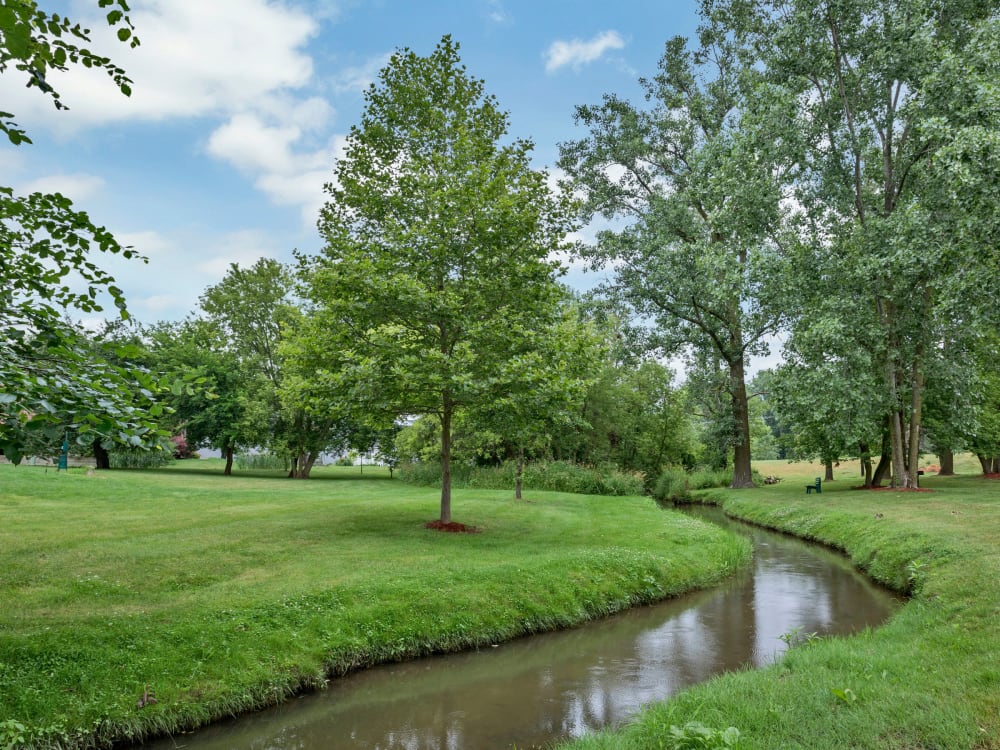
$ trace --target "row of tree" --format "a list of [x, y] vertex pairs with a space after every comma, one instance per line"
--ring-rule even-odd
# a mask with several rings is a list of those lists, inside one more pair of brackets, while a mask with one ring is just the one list
[[[396, 395], [378, 411], [364, 391], [389, 381], [349, 372], [340, 356], [332, 361], [328, 350], [331, 328], [318, 309], [293, 295], [296, 270], [264, 258], [247, 269], [233, 265], [222, 282], [205, 290], [198, 309], [182, 322], [139, 326], [110, 325], [98, 338], [101, 344], [129, 350], [131, 366], [155, 373], [178, 386], [160, 396], [166, 411], [159, 423], [191, 446], [219, 448], [231, 474], [235, 452], [262, 449], [289, 461], [292, 477], [306, 478], [320, 454], [377, 451], [381, 460], [440, 460], [444, 419], [426, 407], [400, 413], [404, 399]], [[663, 466], [718, 462], [720, 448], [705, 449], [706, 421], [692, 416], [693, 396], [675, 383], [673, 370], [660, 363], [635, 357], [615, 333], [620, 326], [597, 304], [582, 301], [563, 287], [555, 316], [547, 327], [532, 331], [532, 345], [514, 360], [494, 353], [492, 385], [482, 386], [452, 414], [452, 454], [462, 461], [489, 463], [549, 458], [593, 465], [611, 463], [654, 479]], [[413, 372], [400, 370], [412, 385]], [[483, 347], [480, 357], [492, 354]]]
[[[451, 520], [450, 468], [456, 431], [492, 435], [493, 453], [609, 460], [653, 474], [666, 464], [733, 461], [733, 486], [749, 486], [754, 422], [748, 363], [784, 334], [786, 362], [761, 383], [774, 423], [793, 433], [792, 451], [830, 461], [847, 453], [862, 456], [868, 483], [915, 484], [918, 454], [930, 436], [937, 451], [974, 448], [988, 470], [998, 468], [997, 337], [1000, 279], [996, 202], [1000, 105], [996, 92], [1000, 24], [988, 2], [928, 0], [702, 0], [698, 41], [670, 40], [641, 106], [613, 96], [576, 111], [586, 136], [561, 146], [562, 192], [530, 165], [531, 142], [508, 137], [508, 116], [461, 64], [458, 44], [446, 36], [429, 56], [398, 51], [365, 95], [365, 109], [337, 163], [319, 223], [325, 249], [288, 269], [267, 259], [246, 270], [236, 267], [202, 297], [198, 314], [187, 321], [109, 337], [117, 348], [101, 352], [57, 318], [61, 306], [91, 311], [97, 289], [121, 295], [86, 255], [93, 248], [130, 254], [57, 197], [18, 199], [5, 206], [5, 327], [1, 398], [4, 452], [19, 452], [29, 431], [75, 429], [81, 442], [151, 444], [164, 402], [193, 442], [216, 444], [230, 460], [237, 446], [263, 445], [292, 458], [292, 475], [305, 477], [321, 451], [389, 443], [400, 417], [433, 418], [442, 470], [441, 521]], [[583, 306], [560, 285], [559, 253], [568, 251], [615, 272], [600, 307]], [[569, 247], [564, 238], [596, 216], [611, 220], [594, 245]], [[688, 380], [682, 392], [659, 361], [680, 354], [687, 358]], [[74, 269], [83, 275], [84, 293], [74, 295], [61, 280]], [[67, 62], [45, 44], [41, 70]], [[137, 376], [145, 403], [126, 399]], [[24, 53], [24, 69], [38, 71], [37, 58]], [[693, 437], [692, 412], [707, 429]], [[88, 363], [108, 376], [88, 379]], [[26, 138], [8, 122], [10, 140]]]
[[[813, 450], [824, 459], [852, 451], [866, 460], [866, 483], [873, 484], [889, 470], [899, 486], [914, 487], [922, 437], [930, 423], [938, 450], [974, 446], [995, 469], [995, 388], [1000, 279], [997, 225], [1000, 106], [996, 89], [1000, 32], [995, 3], [921, 0], [702, 0], [698, 44], [678, 38], [669, 41], [655, 76], [642, 80], [647, 100], [639, 107], [609, 94], [601, 105], [578, 107], [577, 120], [590, 131], [585, 138], [563, 145], [560, 166], [568, 173], [567, 187], [585, 192], [588, 214], [618, 220], [625, 228], [603, 232], [595, 246], [579, 250], [595, 264], [617, 269], [609, 289], [647, 320], [664, 350], [686, 348], [695, 361], [717, 363], [727, 380], [735, 453], [734, 487], [750, 484], [750, 436], [746, 369], [749, 358], [764, 351], [777, 332], [786, 332], [786, 363], [779, 371], [775, 396]], [[869, 456], [883, 459], [873, 472]]]

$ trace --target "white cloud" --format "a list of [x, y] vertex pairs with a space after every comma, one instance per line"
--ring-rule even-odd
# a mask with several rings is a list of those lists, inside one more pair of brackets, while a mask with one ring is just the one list
[[245, 172], [266, 171], [280, 171], [286, 169], [291, 160], [290, 145], [302, 137], [301, 129], [293, 125], [277, 126], [267, 125], [256, 115], [246, 113], [236, 115], [212, 133], [208, 141], [207, 150], [210, 155], [228, 162]]
[[[247, 267], [263, 257], [275, 258], [284, 262], [290, 260], [290, 249], [285, 238], [257, 229], [215, 234], [198, 229], [180, 230], [167, 233], [152, 231], [115, 231], [116, 237], [122, 245], [129, 245], [148, 258], [148, 263], [111, 256], [95, 258], [100, 266], [114, 276], [117, 284], [125, 293], [130, 313], [137, 319], [147, 323], [157, 320], [180, 320], [197, 308], [199, 298], [207, 287], [220, 282], [233, 262]], [[114, 307], [104, 294], [98, 298], [103, 305], [107, 317], [114, 317]]]
[[570, 41], [557, 40], [551, 44], [544, 54], [546, 71], [550, 73], [568, 65], [577, 69], [600, 58], [608, 50], [625, 48], [625, 41], [617, 31], [610, 30], [602, 32], [590, 40], [586, 41], [578, 39], [574, 39]]
[[254, 179], [254, 185], [278, 205], [301, 205], [303, 223], [310, 226], [314, 224], [324, 200], [323, 185], [331, 179], [335, 158], [342, 152], [345, 142], [342, 136], [332, 136], [321, 148], [309, 147], [309, 133], [296, 125], [265, 122], [262, 116], [240, 113], [212, 133], [207, 145], [208, 153], [233, 165]]
[[498, 24], [506, 24], [512, 22], [511, 16], [505, 8], [503, 4], [500, 0], [489, 0], [487, 7], [487, 16], [491, 22]]
[[161, 319], [191, 300], [174, 295], [160, 294], [129, 300], [129, 308], [136, 317], [143, 321], [149, 321], [155, 319]]
[[303, 222], [313, 226], [318, 218], [319, 211], [325, 202], [323, 186], [332, 179], [332, 169], [327, 168], [291, 174], [274, 173], [262, 175], [254, 184], [276, 203], [283, 205], [301, 205]]
[[116, 238], [122, 247], [132, 247], [139, 253], [152, 261], [158, 259], [169, 258], [176, 250], [173, 243], [161, 234], [153, 231], [141, 231], [137, 232], [116, 232]]
[[26, 161], [25, 157], [22, 151], [5, 148], [0, 150], [0, 174], [3, 174], [8, 181], [11, 175], [20, 172], [25, 165]]
[[[333, 149], [327, 136], [315, 139], [334, 117], [333, 109], [325, 99], [315, 96], [303, 97], [298, 92], [312, 80], [313, 62], [303, 48], [318, 31], [317, 21], [306, 12], [273, 0], [150, 0], [130, 14], [143, 44], [133, 51], [106, 37], [101, 19], [93, 19], [95, 49], [109, 51], [134, 81], [132, 98], [123, 97], [102, 73], [75, 67], [55, 82], [71, 111], [50, 115], [51, 104], [35, 91], [15, 93], [22, 98], [11, 104], [16, 113], [32, 116], [33, 109], [46, 125], [68, 132], [113, 121], [203, 117], [223, 118], [204, 144], [208, 154], [236, 167], [273, 201], [281, 205], [301, 204], [304, 220], [313, 223], [322, 200], [322, 186], [332, 166]], [[348, 73], [357, 83], [362, 75], [360, 69]], [[321, 167], [325, 178], [316, 175]]]
[[[68, 72], [51, 77], [69, 111], [56, 113], [50, 100], [35, 89], [24, 89], [24, 81], [11, 74], [0, 77], [0, 100], [30, 132], [42, 127], [66, 136], [83, 129], [115, 122], [207, 118], [211, 132], [203, 146], [209, 155], [235, 166], [277, 205], [300, 205], [304, 222], [312, 225], [323, 201], [322, 186], [330, 177], [337, 140], [325, 132], [335, 113], [326, 99], [301, 93], [313, 80], [313, 63], [304, 46], [320, 31], [316, 11], [326, 8], [325, 18], [335, 17], [340, 4], [324, 2], [297, 8], [278, 0], [147, 0], [130, 13], [142, 44], [134, 50], [115, 41], [101, 16], [78, 18], [93, 29], [93, 49], [111, 55], [133, 80], [131, 98], [121, 95], [103, 72], [72, 65]], [[372, 58], [365, 66], [346, 70], [333, 89], [365, 86], [389, 57]], [[87, 182], [75, 184], [65, 177], [63, 191], [80, 201], [101, 186], [97, 179]]]
[[386, 53], [369, 59], [362, 65], [343, 69], [337, 76], [333, 82], [333, 88], [336, 93], [343, 93], [353, 91], [364, 91], [374, 82], [382, 68], [387, 65], [391, 57], [391, 53]]
[[266, 233], [256, 230], [241, 230], [215, 239], [209, 257], [196, 265], [196, 270], [206, 275], [206, 285], [210, 285], [222, 280], [232, 263], [236, 263], [242, 267], [249, 266], [264, 257], [275, 257], [279, 254], [272, 239]]
[[77, 204], [85, 201], [99, 193], [106, 183], [101, 177], [82, 173], [74, 174], [57, 174], [37, 178], [19, 186], [19, 192], [26, 194], [35, 192], [48, 193], [60, 193], [70, 197]]
[[123, 97], [102, 71], [73, 66], [67, 72], [50, 76], [69, 112], [56, 113], [49, 99], [35, 89], [25, 89], [24, 78], [8, 74], [0, 78], [0, 96], [18, 121], [68, 131], [108, 122], [134, 119], [155, 120], [178, 116], [196, 116], [251, 107], [276, 91], [304, 86], [313, 74], [312, 59], [300, 49], [318, 32], [318, 24], [304, 12], [270, 0], [149, 0], [130, 13], [142, 44], [134, 50], [115, 41], [101, 17], [78, 19], [93, 29], [93, 50], [107, 54], [127, 71], [134, 83], [132, 97]]

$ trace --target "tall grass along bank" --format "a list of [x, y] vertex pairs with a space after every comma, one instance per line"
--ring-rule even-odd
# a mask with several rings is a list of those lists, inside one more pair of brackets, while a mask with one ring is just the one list
[[739, 491], [713, 490], [710, 495], [731, 515], [845, 550], [857, 564], [877, 580], [913, 596], [909, 603], [884, 627], [848, 638], [806, 639], [771, 668], [723, 675], [648, 710], [620, 732], [607, 732], [563, 746], [575, 750], [704, 747], [775, 748], [953, 748], [957, 750], [1000, 748], [1000, 482], [973, 476], [923, 477], [922, 485], [931, 492], [864, 491], [850, 489], [859, 479], [842, 474], [824, 485], [822, 495], [805, 495], [803, 481], [810, 473], [784, 465], [785, 481], [776, 486]]
[[381, 478], [357, 479], [335, 467], [309, 483], [265, 477], [228, 477], [191, 469], [192, 461], [161, 470], [86, 473], [3, 466], [0, 476], [0, 746], [87, 747], [179, 730], [275, 702], [351, 670], [382, 662], [483, 645], [537, 631], [559, 628], [716, 582], [749, 560], [748, 544], [720, 530], [656, 507], [650, 499], [532, 492], [526, 503], [511, 500], [509, 491], [466, 490], [455, 496], [455, 518], [480, 529], [480, 534], [444, 534], [423, 528], [438, 510], [435, 491]]

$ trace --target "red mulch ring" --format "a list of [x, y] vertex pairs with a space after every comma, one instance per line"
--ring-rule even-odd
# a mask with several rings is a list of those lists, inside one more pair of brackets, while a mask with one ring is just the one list
[[452, 533], [482, 533], [479, 528], [455, 522], [444, 523], [439, 520], [424, 523], [425, 528]]
[[850, 489], [855, 490], [886, 491], [903, 492], [916, 492], [927, 493], [935, 491], [929, 488], [915, 488], [887, 487], [879, 486], [875, 487], [855, 486]]
[[984, 478], [989, 479], [996, 480], [1000, 480], [1000, 473], [991, 473], [989, 474], [983, 474]]

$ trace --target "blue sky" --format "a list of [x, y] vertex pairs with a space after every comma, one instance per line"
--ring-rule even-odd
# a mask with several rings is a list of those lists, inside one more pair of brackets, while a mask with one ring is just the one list
[[[264, 256], [290, 261], [293, 248], [312, 254], [322, 246], [314, 224], [339, 146], [364, 107], [362, 93], [394, 50], [405, 46], [426, 55], [445, 33], [460, 42], [463, 61], [510, 114], [512, 135], [534, 140], [536, 167], [549, 168], [558, 156], [558, 143], [583, 134], [573, 126], [573, 106], [598, 102], [606, 92], [638, 100], [637, 77], [652, 74], [668, 37], [693, 34], [697, 23], [694, 0], [594, 2], [588, 1], [456, 0], [449, 2], [406, 2], [390, 0], [133, 0], [131, 16], [143, 44], [134, 51], [108, 37], [95, 1], [43, 2], [44, 8], [63, 13], [93, 29], [94, 50], [113, 57], [134, 79], [132, 98], [126, 98], [101, 74], [80, 69], [51, 78], [71, 110], [60, 112], [10, 71], [0, 78], [0, 100], [33, 139], [34, 145], [0, 147], [0, 182], [21, 191], [59, 191], [149, 258], [148, 265], [103, 260], [125, 290], [133, 316], [144, 322], [180, 319], [195, 309], [200, 293], [221, 279], [230, 263], [249, 264]], [[580, 286], [587, 284], [577, 269], [567, 279]]]

